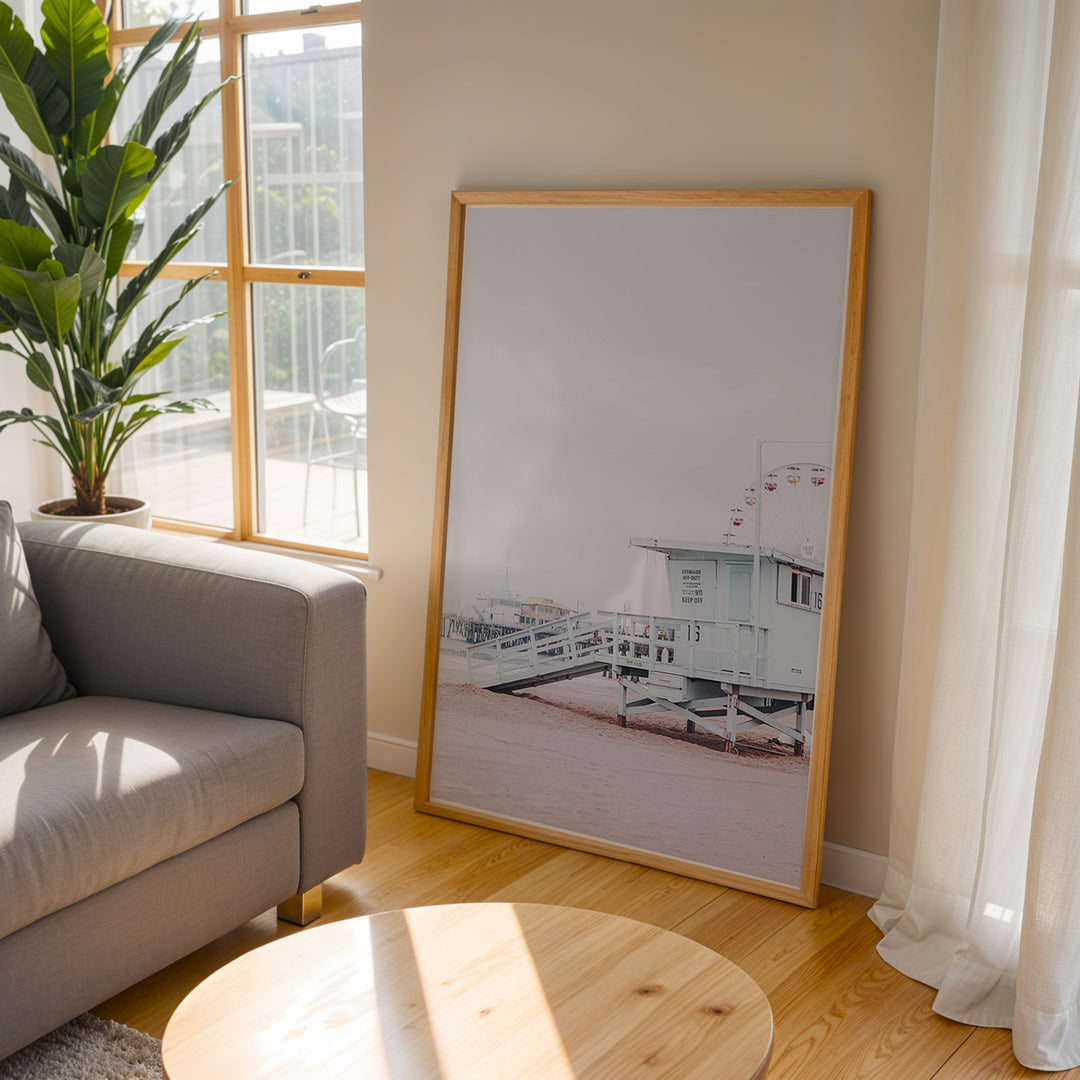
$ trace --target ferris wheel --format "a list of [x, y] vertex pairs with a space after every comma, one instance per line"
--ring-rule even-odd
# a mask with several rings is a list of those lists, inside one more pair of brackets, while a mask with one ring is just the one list
[[[830, 507], [831, 470], [821, 464], [798, 462], [772, 470], [762, 478], [760, 493], [756, 484], [745, 488], [739, 502], [731, 510], [729, 520], [729, 536], [732, 542], [752, 546], [759, 541], [761, 546], [798, 558], [824, 563]], [[760, 536], [757, 527], [757, 516], [761, 514]]]

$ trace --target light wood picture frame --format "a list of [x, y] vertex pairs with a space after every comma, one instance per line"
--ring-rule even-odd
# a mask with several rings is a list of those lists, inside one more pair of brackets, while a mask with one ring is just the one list
[[441, 425], [416, 800], [416, 809], [812, 906], [818, 894], [864, 304], [871, 192], [858, 190], [456, 192], [452, 195]]

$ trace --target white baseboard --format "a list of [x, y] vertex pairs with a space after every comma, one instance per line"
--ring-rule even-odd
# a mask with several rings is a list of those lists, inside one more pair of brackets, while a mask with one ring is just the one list
[[821, 878], [822, 882], [848, 891], [876, 898], [883, 892], [888, 864], [888, 860], [885, 856], [826, 841], [824, 845]]
[[415, 779], [416, 774], [418, 749], [416, 741], [376, 732], [369, 732], [367, 743], [368, 765], [372, 768]]
[[[824, 845], [821, 878], [823, 883], [863, 895], [877, 897], [883, 891], [888, 862], [884, 856], [826, 841]], [[415, 741], [376, 732], [368, 732], [368, 764], [372, 768], [412, 778], [416, 775], [418, 747]]]

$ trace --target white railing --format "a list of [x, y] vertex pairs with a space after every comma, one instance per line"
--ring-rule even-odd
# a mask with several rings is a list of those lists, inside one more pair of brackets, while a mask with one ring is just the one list
[[604, 660], [613, 667], [652, 677], [661, 674], [766, 687], [768, 631], [744, 623], [686, 619], [633, 613], [599, 612], [570, 616], [526, 628], [469, 647], [465, 652], [470, 682], [486, 688], [533, 679], [540, 681]]
[[651, 677], [661, 674], [735, 683], [753, 686], [766, 686], [768, 631], [746, 623], [667, 617], [634, 613], [616, 613], [612, 616], [615, 663], [620, 666], [642, 669]]
[[597, 659], [611, 657], [612, 623], [591, 614], [568, 616], [522, 629], [469, 647], [465, 653], [470, 680], [477, 686], [490, 687], [518, 680], [557, 674]]

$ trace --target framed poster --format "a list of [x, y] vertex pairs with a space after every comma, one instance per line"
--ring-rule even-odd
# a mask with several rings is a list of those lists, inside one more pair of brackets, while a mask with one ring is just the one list
[[416, 808], [813, 906], [818, 889], [863, 313], [870, 193], [864, 190], [776, 191], [457, 192], [452, 196], [442, 417]]

